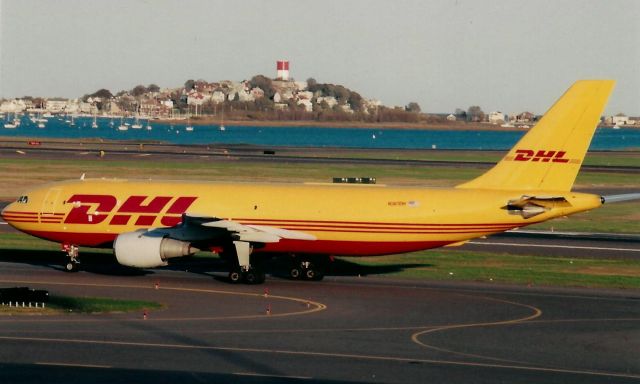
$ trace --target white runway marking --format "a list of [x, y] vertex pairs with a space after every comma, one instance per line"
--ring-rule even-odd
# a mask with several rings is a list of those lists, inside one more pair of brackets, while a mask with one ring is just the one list
[[102, 365], [83, 364], [67, 363], [44, 362], [43, 362], [37, 362], [36, 365], [51, 366], [71, 367], [92, 368], [100, 368], [107, 369], [111, 368], [110, 366]]
[[312, 377], [300, 376], [295, 376], [273, 375], [269, 374], [251, 373], [233, 373], [233, 375], [240, 376], [244, 376], [259, 377], [266, 378], [287, 379], [308, 380], [312, 380]]
[[514, 243], [492, 242], [479, 242], [471, 241], [467, 244], [483, 245], [502, 246], [525, 247], [547, 248], [570, 249], [596, 250], [609, 251], [637, 252], [640, 252], [640, 249], [622, 248], [597, 247], [577, 246], [554, 245], [532, 244], [518, 244]]

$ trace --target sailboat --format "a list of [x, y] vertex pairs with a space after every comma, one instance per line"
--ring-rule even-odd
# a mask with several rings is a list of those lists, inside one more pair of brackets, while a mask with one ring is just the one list
[[191, 124], [190, 117], [190, 113], [187, 119], [187, 124], [185, 128], [185, 131], [190, 132], [192, 132], [194, 129], [192, 125]]
[[92, 123], [91, 128], [98, 128], [97, 120], [97, 116], [94, 114], [93, 122]]
[[142, 127], [142, 125], [139, 120], [139, 114], [140, 113], [136, 114], [135, 121], [131, 126], [132, 129], [141, 129]]
[[[10, 123], [8, 122], [4, 124], [4, 128], [11, 129], [15, 129], [20, 124], [16, 124], [17, 117], [12, 120], [14, 121]], [[7, 116], [8, 120], [11, 120], [11, 114], [10, 114]]]
[[219, 128], [220, 131], [225, 131], [226, 129], [224, 125], [224, 105], [223, 105], [221, 113], [221, 118]]
[[123, 117], [121, 117], [121, 122], [119, 126], [118, 125], [118, 130], [121, 131], [127, 131], [129, 127], [128, 126], [128, 125], [123, 122]]

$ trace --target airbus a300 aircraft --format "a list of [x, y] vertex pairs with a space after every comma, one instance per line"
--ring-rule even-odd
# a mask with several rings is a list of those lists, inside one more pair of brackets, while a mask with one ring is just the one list
[[614, 83], [609, 80], [584, 80], [575, 83], [497, 165], [478, 178], [449, 189], [403, 188], [379, 185], [215, 183], [211, 182], [86, 179], [54, 183], [28, 191], [2, 211], [2, 217], [17, 230], [45, 239], [61, 243], [69, 258], [66, 270], [75, 271], [78, 265], [78, 247], [113, 247], [117, 261], [123, 265], [142, 268], [163, 266], [172, 258], [191, 255], [199, 249], [219, 252], [231, 265], [229, 276], [230, 282], [262, 283], [265, 277], [261, 263], [271, 255], [290, 257], [290, 276], [320, 280], [331, 255], [369, 256], [402, 253], [461, 243], [471, 239], [529, 225], [599, 207], [606, 199], [597, 195], [572, 192], [571, 189]]

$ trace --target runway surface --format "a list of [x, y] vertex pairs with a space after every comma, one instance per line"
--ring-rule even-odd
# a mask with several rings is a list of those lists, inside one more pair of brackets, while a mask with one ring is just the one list
[[[135, 142], [106, 142], [100, 143], [92, 142], [82, 143], [78, 141], [62, 142], [47, 142], [43, 145], [32, 146], [26, 141], [0, 141], [0, 155], [4, 158], [24, 158], [44, 160], [78, 158], [96, 158], [102, 149], [107, 155], [103, 161], [124, 160], [149, 160], [156, 161], [160, 159], [174, 161], [201, 161], [206, 158], [236, 161], [290, 163], [344, 164], [391, 165], [437, 167], [450, 167], [488, 169], [495, 165], [495, 162], [477, 161], [469, 161], [402, 159], [385, 158], [383, 154], [389, 151], [394, 153], [398, 150], [373, 149], [363, 150], [356, 149], [280, 147], [245, 145], [238, 144], [230, 145], [178, 145], [155, 143], [148, 143], [141, 145]], [[637, 174], [640, 170], [640, 166], [608, 166], [582, 165], [582, 171]], [[382, 158], [352, 156], [360, 152], [368, 153], [377, 152], [381, 154]], [[507, 151], [481, 151], [488, 154], [503, 154]], [[425, 150], [404, 150], [408, 152], [425, 152]], [[446, 150], [441, 152], [457, 153], [457, 150]], [[331, 156], [326, 156], [327, 151], [334, 152]]]
[[36, 316], [0, 316], [0, 382], [48, 383], [185, 382], [373, 382], [396, 383], [418, 382], [511, 383], [627, 383], [640, 381], [640, 293], [634, 292], [524, 288], [471, 284], [442, 284], [398, 281], [370, 278], [332, 278], [316, 283], [271, 279], [263, 286], [232, 286], [220, 280], [221, 274], [158, 269], [137, 275], [120, 271], [63, 273], [57, 265], [31, 261], [31, 263], [5, 262], [0, 270], [0, 287], [21, 285], [50, 290], [51, 294], [150, 300], [162, 303], [165, 309], [149, 312], [145, 321], [141, 313]]

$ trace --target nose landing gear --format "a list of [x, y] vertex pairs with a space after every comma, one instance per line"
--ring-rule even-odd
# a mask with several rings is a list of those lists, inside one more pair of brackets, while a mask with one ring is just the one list
[[80, 268], [80, 263], [78, 259], [79, 255], [79, 249], [76, 245], [64, 244], [62, 246], [62, 250], [66, 253], [69, 260], [67, 264], [64, 267], [66, 272], [78, 272]]

